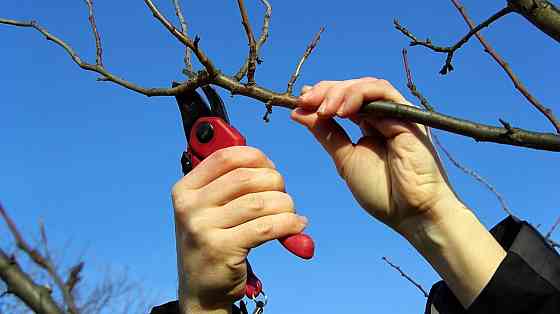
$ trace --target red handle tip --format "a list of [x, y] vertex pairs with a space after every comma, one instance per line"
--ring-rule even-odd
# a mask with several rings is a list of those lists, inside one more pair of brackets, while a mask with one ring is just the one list
[[311, 259], [314, 255], [314, 247], [315, 249], [314, 243], [311, 237], [305, 234], [302, 233], [294, 235], [281, 239], [280, 240], [281, 244], [289, 251], [294, 254], [304, 259]]

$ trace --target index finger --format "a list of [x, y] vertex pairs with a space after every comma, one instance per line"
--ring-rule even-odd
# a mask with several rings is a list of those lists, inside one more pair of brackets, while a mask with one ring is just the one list
[[187, 189], [198, 189], [206, 185], [225, 174], [237, 168], [275, 168], [273, 162], [267, 158], [265, 154], [255, 148], [247, 146], [232, 146], [216, 151], [206, 158], [195, 168], [178, 182], [176, 186]]

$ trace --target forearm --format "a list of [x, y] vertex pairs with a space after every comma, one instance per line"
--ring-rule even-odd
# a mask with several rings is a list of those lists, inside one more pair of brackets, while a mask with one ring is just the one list
[[480, 222], [471, 211], [458, 202], [449, 202], [439, 205], [448, 207], [437, 210], [448, 213], [436, 221], [418, 221], [403, 234], [410, 242], [426, 259], [444, 280], [464, 307], [468, 308], [488, 283], [507, 254], [500, 245]]

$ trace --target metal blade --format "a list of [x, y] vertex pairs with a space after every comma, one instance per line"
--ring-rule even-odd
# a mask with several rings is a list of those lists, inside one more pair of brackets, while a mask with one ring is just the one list
[[[176, 96], [177, 101], [181, 115], [184, 130], [187, 141], [190, 139], [190, 133], [193, 126], [196, 121], [201, 117], [214, 116], [214, 115], [204, 99], [195, 91], [190, 91]], [[173, 82], [173, 87], [179, 86], [179, 83]]]
[[211, 111], [217, 116], [221, 118], [229, 124], [230, 123], [226, 108], [224, 103], [219, 95], [213, 87], [209, 85], [203, 85], [202, 89], [208, 100], [210, 105]]

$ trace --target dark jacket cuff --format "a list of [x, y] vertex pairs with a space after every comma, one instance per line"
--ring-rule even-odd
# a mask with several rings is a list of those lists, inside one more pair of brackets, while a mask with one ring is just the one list
[[443, 281], [438, 282], [432, 287], [425, 310], [425, 314], [472, 314], [501, 313], [519, 314], [526, 313], [558, 313], [560, 306], [560, 257], [539, 232], [526, 222], [510, 216], [489, 231], [508, 253], [487, 285], [466, 311]]
[[[172, 301], [165, 304], [154, 307], [152, 309], [149, 314], [180, 314], [179, 307], [179, 302], [177, 301]], [[232, 314], [241, 314], [241, 313], [239, 309], [236, 305], [232, 304]]]

